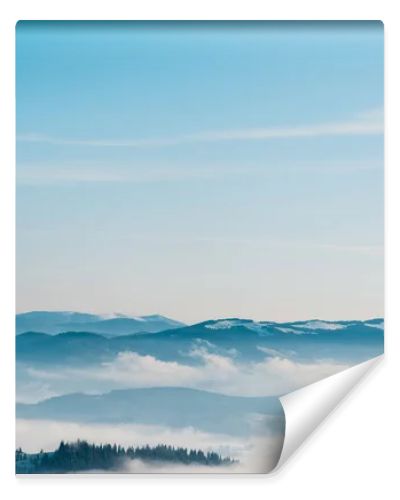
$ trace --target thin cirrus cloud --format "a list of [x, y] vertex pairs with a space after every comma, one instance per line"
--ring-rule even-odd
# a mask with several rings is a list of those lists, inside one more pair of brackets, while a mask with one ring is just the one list
[[[139, 183], [144, 184], [148, 183], [167, 182], [190, 180], [212, 180], [218, 178], [226, 178], [226, 176], [252, 176], [264, 177], [269, 175], [270, 169], [266, 168], [264, 163], [259, 166], [249, 164], [237, 165], [212, 164], [204, 165], [144, 165], [113, 165], [111, 169], [107, 164], [94, 165], [85, 163], [71, 164], [51, 164], [46, 165], [38, 164], [19, 164], [17, 172], [17, 184], [32, 185], [48, 185], [70, 183], [74, 184], [79, 183]], [[347, 174], [356, 171], [374, 170], [379, 168], [378, 163], [373, 161], [338, 163], [333, 164], [328, 161], [322, 165], [293, 163], [289, 166], [280, 166], [280, 171], [297, 169], [306, 172], [320, 171], [322, 169], [327, 173]]]
[[319, 137], [330, 136], [375, 135], [383, 134], [383, 112], [379, 108], [359, 114], [353, 120], [338, 122], [328, 122], [311, 125], [301, 125], [285, 127], [274, 127], [205, 131], [196, 133], [156, 138], [104, 139], [63, 138], [39, 134], [22, 134], [17, 137], [18, 142], [44, 143], [56, 145], [69, 145], [99, 147], [112, 147], [145, 148], [161, 147], [195, 143], [210, 143], [230, 141], [245, 141]]

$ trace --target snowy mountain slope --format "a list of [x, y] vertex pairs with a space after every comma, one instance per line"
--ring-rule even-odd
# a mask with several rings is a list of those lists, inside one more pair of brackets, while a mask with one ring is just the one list
[[115, 313], [111, 314], [99, 315], [66, 311], [32, 311], [32, 312], [16, 314], [16, 334], [33, 331], [54, 335], [59, 333], [75, 331], [80, 332], [99, 333], [105, 335], [114, 336], [130, 334], [141, 332], [145, 333], [148, 332], [154, 333], [173, 328], [178, 328], [185, 325], [183, 323], [158, 315], [141, 316], [139, 317]]

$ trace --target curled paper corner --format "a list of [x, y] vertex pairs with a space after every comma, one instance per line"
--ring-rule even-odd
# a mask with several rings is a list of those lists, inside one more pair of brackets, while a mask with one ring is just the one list
[[285, 414], [285, 436], [280, 458], [274, 470], [275, 473], [285, 463], [307, 438], [334, 409], [349, 392], [357, 385], [359, 381], [383, 359], [383, 354], [367, 361], [354, 366], [339, 373], [328, 377], [322, 380], [287, 394], [279, 398]]

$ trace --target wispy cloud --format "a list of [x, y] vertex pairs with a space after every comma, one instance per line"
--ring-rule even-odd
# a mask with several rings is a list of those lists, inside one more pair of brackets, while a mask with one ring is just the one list
[[42, 143], [57, 145], [70, 145], [96, 147], [153, 148], [195, 143], [208, 143], [230, 141], [253, 141], [298, 138], [308, 138], [330, 136], [373, 135], [383, 134], [383, 110], [371, 110], [358, 115], [351, 120], [338, 122], [328, 122], [309, 125], [305, 124], [285, 127], [270, 127], [220, 130], [203, 131], [195, 133], [153, 138], [101, 139], [64, 138], [34, 133], [18, 135], [17, 139], [21, 142]]
[[213, 179], [219, 176], [247, 174], [251, 173], [258, 174], [261, 169], [245, 166], [206, 165], [194, 166], [182, 166], [164, 165], [160, 166], [114, 165], [104, 165], [80, 164], [62, 165], [52, 164], [48, 165], [32, 164], [21, 164], [18, 168], [16, 182], [33, 186], [45, 184], [82, 183], [147, 183], [177, 181], [189, 179]]
[[[68, 164], [64, 163], [57, 163], [43, 164], [37, 163], [27, 164], [22, 163], [18, 165], [17, 174], [17, 183], [31, 186], [42, 185], [105, 183], [139, 183], [144, 184], [149, 183], [182, 181], [187, 180], [212, 180], [229, 176], [256, 176], [262, 178], [267, 178], [275, 173], [276, 163], [268, 164], [262, 163], [258, 165], [248, 163], [238, 164], [192, 164], [174, 165], [168, 164], [148, 165], [126, 164], [120, 165], [103, 163], [95, 164], [91, 162], [73, 162]], [[308, 164], [299, 162], [279, 166], [279, 172], [289, 174], [294, 171], [303, 172], [317, 172], [347, 174], [357, 171], [375, 170], [382, 167], [375, 161], [338, 163], [334, 164], [328, 161]]]

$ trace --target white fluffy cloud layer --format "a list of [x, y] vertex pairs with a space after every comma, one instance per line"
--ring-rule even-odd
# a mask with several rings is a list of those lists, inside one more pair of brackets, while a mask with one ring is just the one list
[[330, 361], [308, 362], [299, 362], [283, 357], [278, 352], [270, 353], [264, 360], [257, 362], [240, 363], [233, 357], [213, 353], [203, 347], [198, 347], [190, 354], [199, 362], [194, 365], [184, 364], [173, 361], [164, 361], [149, 355], [142, 356], [134, 352], [122, 352], [112, 361], [85, 368], [71, 368], [39, 370], [27, 367], [26, 376], [31, 389], [37, 384], [38, 391], [36, 399], [34, 392], [24, 390], [25, 385], [22, 380], [18, 383], [18, 402], [32, 402], [42, 399], [43, 392], [40, 381], [45, 385], [47, 392], [53, 395], [69, 392], [104, 392], [118, 388], [129, 388], [163, 386], [179, 386], [213, 391], [230, 395], [251, 396], [270, 396], [281, 395], [346, 369], [347, 365]]
[[[262, 361], [242, 363], [237, 360], [233, 351], [220, 354], [211, 351], [212, 345], [196, 344], [190, 354], [196, 365], [161, 360], [149, 355], [142, 356], [135, 352], [121, 352], [111, 361], [88, 367], [80, 368], [71, 367], [39, 369], [18, 365], [18, 401], [34, 402], [46, 396], [74, 392], [103, 393], [113, 389], [162, 386], [181, 386], [208, 390], [233, 395], [256, 396], [279, 395], [316, 381], [345, 369], [346, 365], [328, 361], [312, 362], [298, 362], [284, 357], [279, 351], [265, 350], [266, 357]], [[219, 468], [211, 471], [208, 467], [159, 464], [150, 465], [140, 461], [127, 461], [122, 472], [268, 472], [275, 466], [281, 451], [283, 434], [268, 431], [270, 425], [262, 425], [263, 433], [253, 431], [253, 436], [242, 437], [208, 433], [190, 427], [177, 429], [161, 426], [134, 424], [87, 424], [81, 423], [17, 419], [17, 445], [29, 452], [55, 449], [61, 440], [72, 441], [84, 439], [94, 443], [114, 442], [126, 446], [155, 445], [161, 443], [205, 450], [212, 450], [239, 460], [239, 463], [223, 471]]]

